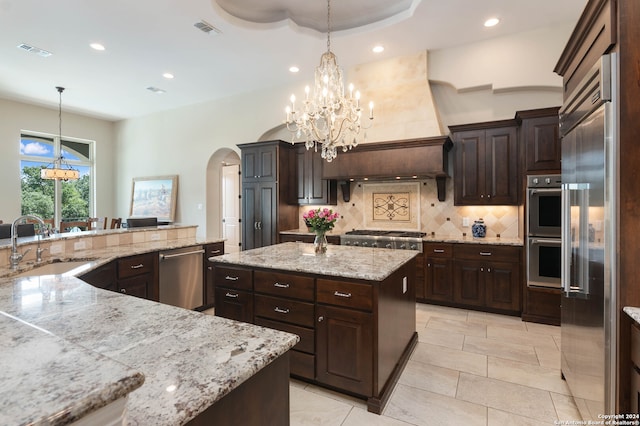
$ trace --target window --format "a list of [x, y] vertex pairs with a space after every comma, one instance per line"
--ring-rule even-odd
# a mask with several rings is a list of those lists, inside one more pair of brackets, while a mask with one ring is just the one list
[[[55, 219], [54, 224], [58, 224], [60, 220], [70, 220], [85, 219], [93, 215], [93, 203], [94, 195], [92, 179], [94, 162], [93, 155], [93, 142], [67, 138], [61, 139], [57, 136], [38, 134], [22, 134], [20, 144], [21, 196], [21, 206], [22, 214], [35, 214], [44, 219]], [[60, 154], [67, 163], [80, 171], [80, 178], [76, 181], [63, 181], [45, 180], [40, 178], [40, 170], [50, 165]]]

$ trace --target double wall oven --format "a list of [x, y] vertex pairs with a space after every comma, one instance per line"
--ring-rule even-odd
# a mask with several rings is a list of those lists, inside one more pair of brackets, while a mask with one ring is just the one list
[[553, 175], [529, 175], [527, 181], [527, 275], [527, 286], [561, 288], [561, 175], [555, 174]]

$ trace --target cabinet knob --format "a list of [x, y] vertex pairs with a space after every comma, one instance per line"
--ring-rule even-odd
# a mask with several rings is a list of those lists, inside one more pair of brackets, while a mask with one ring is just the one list
[[210, 266], [207, 268], [209, 271], [212, 271], [213, 268]]
[[491, 272], [491, 268], [487, 268], [487, 272], [491, 273], [489, 272]]
[[324, 319], [324, 317], [323, 316], [319, 316], [318, 318], [318, 322], [322, 322]]
[[430, 267], [431, 267], [431, 263], [428, 263], [427, 266]]
[[481, 272], [484, 272], [484, 268], [482, 266], [480, 269]]
[[491, 195], [489, 194], [488, 193], [487, 198], [491, 198]]
[[126, 290], [127, 289], [123, 288], [119, 291], [122, 293], [126, 294]]
[[483, 193], [480, 197], [483, 198], [484, 198], [484, 197]]

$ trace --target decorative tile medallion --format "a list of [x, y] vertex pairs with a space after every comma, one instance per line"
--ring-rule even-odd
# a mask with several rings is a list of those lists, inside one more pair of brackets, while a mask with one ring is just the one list
[[410, 183], [391, 183], [363, 184], [364, 208], [364, 222], [366, 227], [382, 229], [388, 229], [419, 230], [420, 226], [419, 222], [420, 214], [420, 185], [415, 181]]

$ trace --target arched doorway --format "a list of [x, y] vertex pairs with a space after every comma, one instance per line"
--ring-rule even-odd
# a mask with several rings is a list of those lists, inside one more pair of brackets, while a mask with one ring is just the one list
[[212, 155], [207, 166], [206, 181], [206, 238], [225, 238], [225, 253], [237, 252], [240, 248], [239, 244], [241, 240], [240, 229], [240, 158], [237, 152], [229, 148], [221, 148]]

